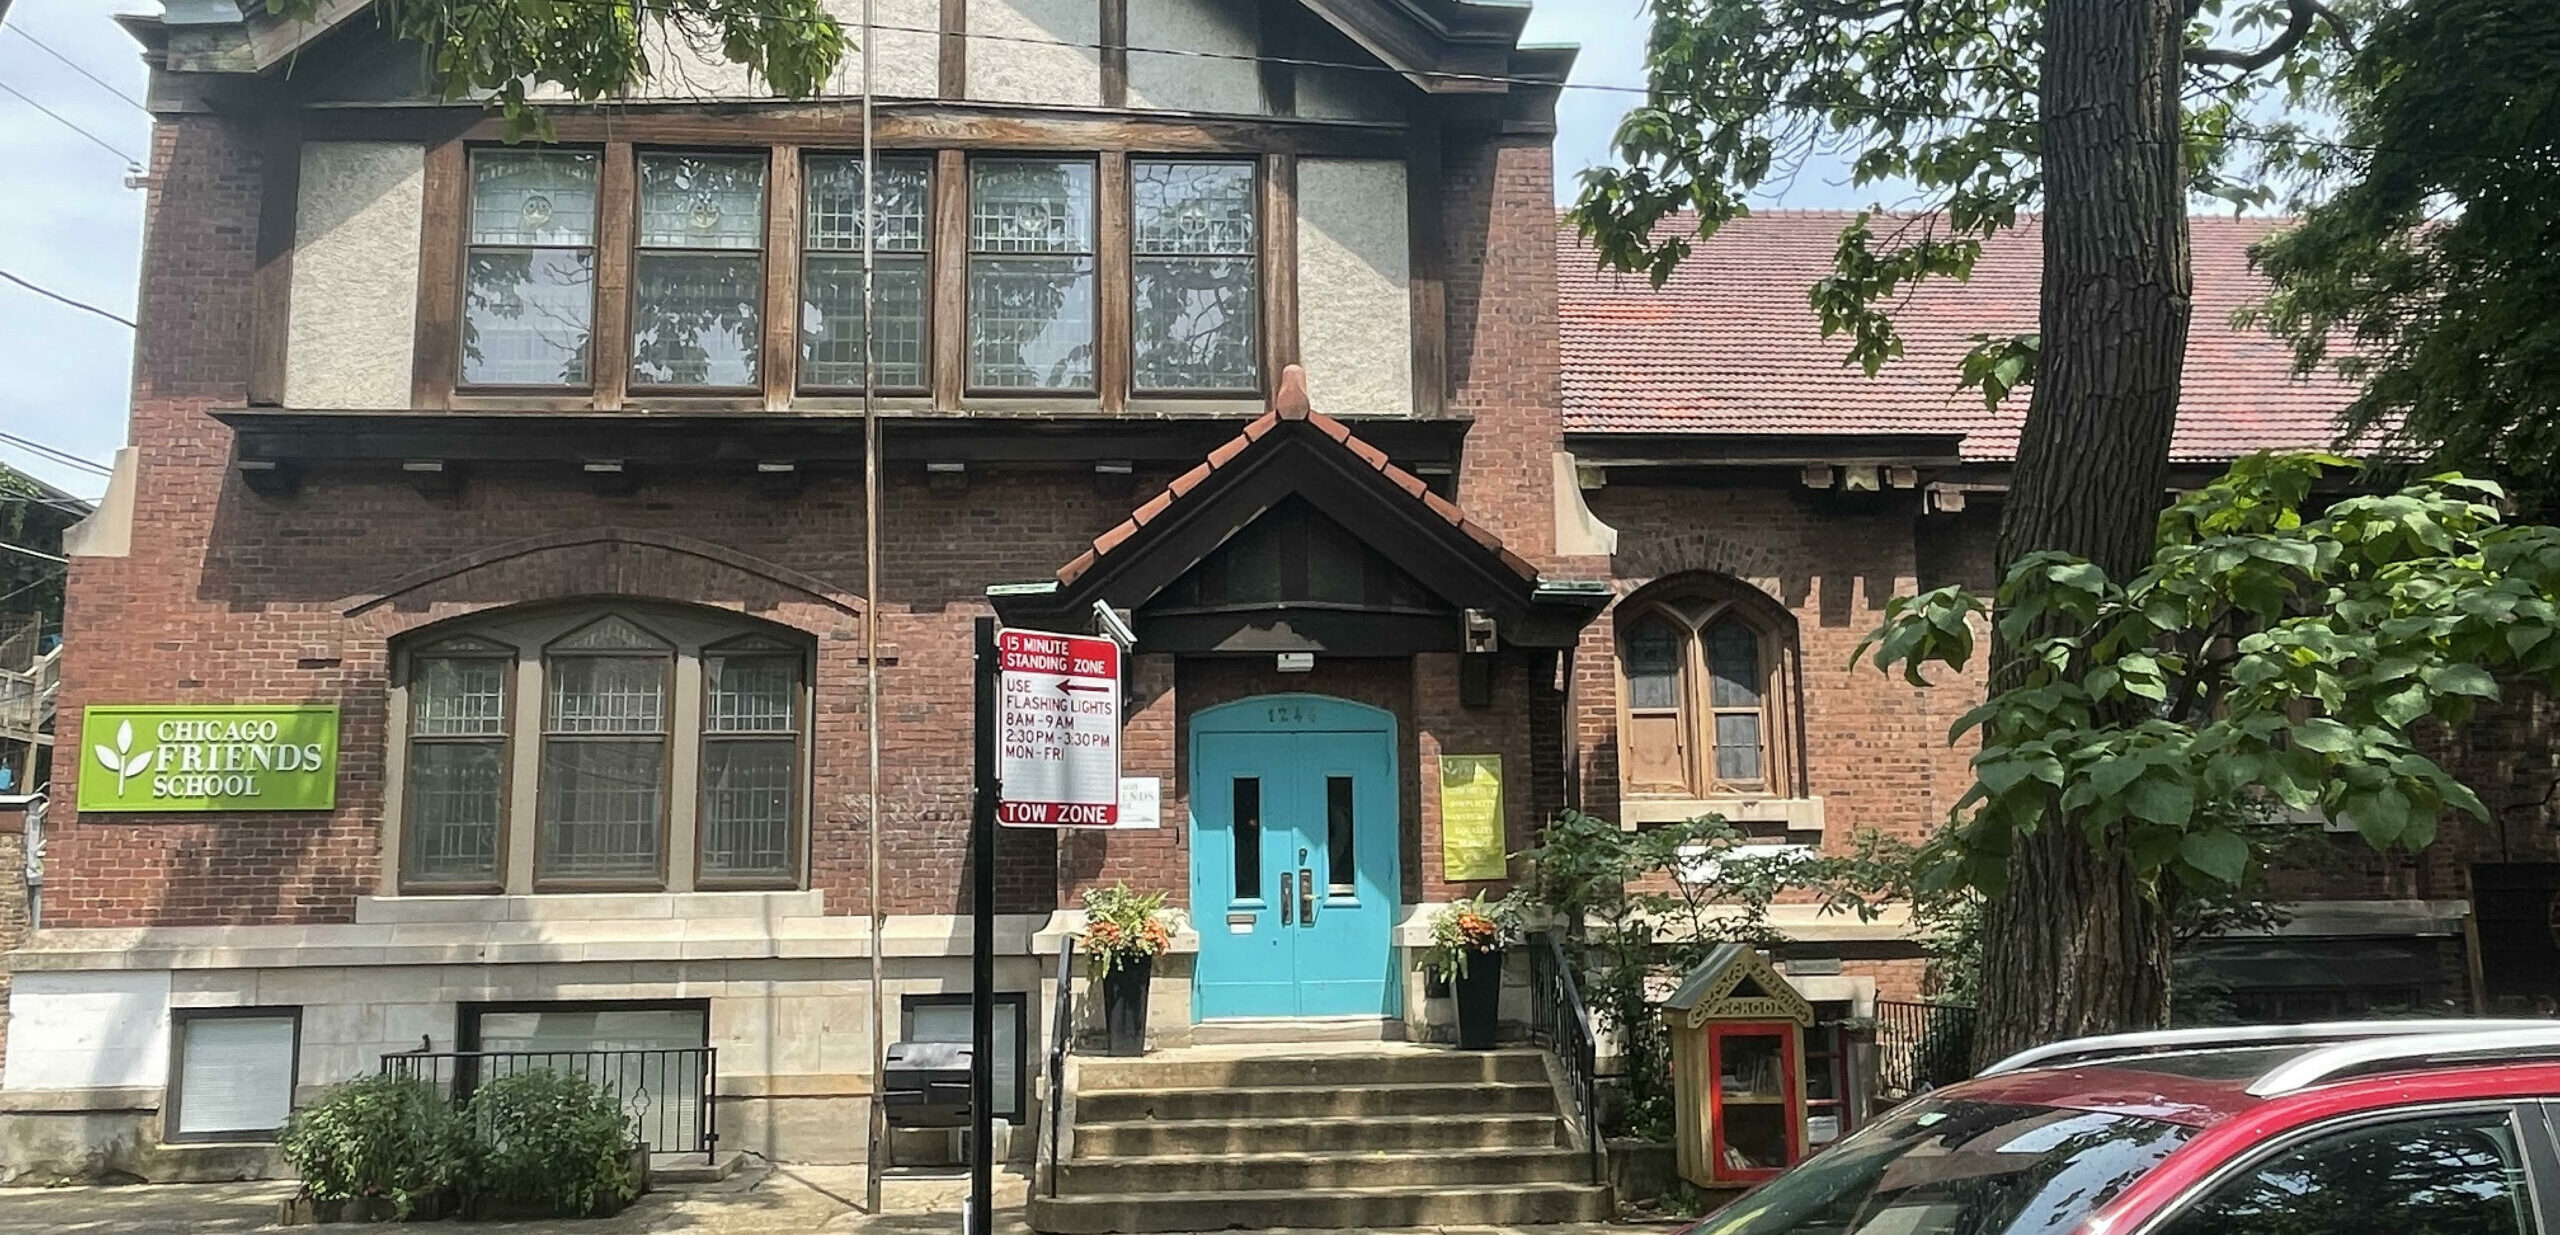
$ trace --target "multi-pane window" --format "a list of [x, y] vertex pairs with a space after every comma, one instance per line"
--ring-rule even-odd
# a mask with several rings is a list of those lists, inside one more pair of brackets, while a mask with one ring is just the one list
[[[865, 385], [863, 264], [864, 174], [860, 158], [824, 155], [807, 161], [801, 315], [802, 386], [817, 388], [859, 388]], [[878, 225], [873, 257], [878, 323], [872, 346], [880, 387], [914, 389], [926, 386], [930, 226], [929, 162], [923, 158], [880, 158], [872, 210]]]
[[753, 386], [759, 379], [763, 288], [764, 193], [767, 159], [764, 155], [650, 154], [639, 158], [640, 191], [632, 304], [632, 383], [638, 385], [729, 388]]
[[801, 658], [780, 646], [761, 640], [724, 649], [704, 659], [707, 708], [703, 731], [701, 783], [701, 872], [705, 879], [786, 877], [792, 873], [797, 801]]
[[468, 238], [461, 334], [460, 382], [469, 385], [579, 386], [588, 383], [593, 324], [598, 158], [594, 152], [485, 150], [471, 152]]
[[979, 389], [1090, 390], [1096, 385], [1095, 164], [1078, 160], [987, 158], [970, 163], [968, 384]]
[[1130, 165], [1133, 230], [1133, 383], [1141, 391], [1251, 391], [1259, 388], [1258, 334], [1259, 302], [1254, 168], [1250, 163], [1137, 160]]
[[489, 885], [499, 881], [511, 650], [483, 641], [459, 638], [427, 648], [413, 663], [409, 694], [408, 786], [405, 827], [408, 869], [413, 882]]
[[1724, 594], [1728, 589], [1709, 589], [1703, 594], [1646, 601], [1622, 613], [1617, 629], [1624, 708], [1620, 769], [1630, 792], [1704, 797], [1719, 794], [1794, 794], [1785, 756], [1789, 713], [1782, 701], [1790, 648], [1778, 621], [1764, 618]]
[[724, 615], [643, 603], [625, 607], [547, 607], [493, 614], [405, 653], [395, 750], [399, 756], [399, 884], [415, 891], [536, 891], [546, 887], [791, 886], [801, 876], [806, 811], [809, 663], [805, 644]]
[[578, 880], [628, 880], [656, 874], [665, 814], [670, 740], [668, 698], [671, 691], [671, 650], [620, 618], [607, 618], [558, 642], [547, 656], [539, 859], [543, 877]]

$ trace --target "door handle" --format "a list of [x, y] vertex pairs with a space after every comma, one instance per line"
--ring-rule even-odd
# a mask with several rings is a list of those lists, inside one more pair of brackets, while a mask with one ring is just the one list
[[1315, 912], [1314, 882], [1310, 868], [1301, 867], [1298, 872], [1300, 911], [1301, 925], [1311, 925]]
[[1291, 887], [1292, 877], [1290, 871], [1284, 870], [1280, 877], [1279, 904], [1282, 915], [1282, 925], [1292, 925], [1292, 907]]

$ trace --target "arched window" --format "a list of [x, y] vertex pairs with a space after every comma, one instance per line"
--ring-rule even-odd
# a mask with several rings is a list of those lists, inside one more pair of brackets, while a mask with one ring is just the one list
[[810, 646], [786, 632], [717, 611], [633, 603], [504, 611], [440, 628], [395, 656], [394, 784], [399, 888], [421, 892], [797, 887], [804, 864]]
[[1697, 798], [1730, 795], [1790, 797], [1801, 793], [1794, 771], [1793, 655], [1791, 626], [1731, 587], [1702, 585], [1689, 589], [1671, 588], [1622, 608], [1617, 627], [1623, 707], [1621, 765], [1626, 789], [1632, 794]]

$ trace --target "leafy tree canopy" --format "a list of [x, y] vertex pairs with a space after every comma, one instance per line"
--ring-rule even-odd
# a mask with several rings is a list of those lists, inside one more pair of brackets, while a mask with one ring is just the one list
[[2263, 245], [2256, 256], [2277, 285], [2265, 316], [2295, 344], [2303, 369], [2329, 363], [2365, 388], [2347, 412], [2351, 431], [2374, 441], [2397, 437], [2411, 458], [2427, 455], [2512, 478], [2543, 506], [2560, 495], [2560, 299], [2560, 5], [2546, 0], [2429, 0], [2392, 7], [2375, 20], [2329, 92], [2344, 126], [2338, 155], [2323, 183], [2336, 189], [2295, 228]]
[[[2345, 497], [2315, 512], [2314, 485], [2327, 471], [2356, 466], [2334, 457], [2257, 455], [2163, 513], [2156, 560], [2128, 581], [2062, 554], [2031, 554], [2014, 563], [1996, 596], [2002, 635], [2024, 661], [2017, 682], [1958, 720], [1951, 741], [1978, 729], [1977, 786], [1959, 803], [1954, 828], [1933, 848], [1932, 881], [1999, 894], [2012, 841], [2062, 818], [2088, 830], [2092, 844], [2129, 853], [2146, 879], [2206, 890], [2240, 883], [2264, 857], [2269, 810], [2317, 810], [2348, 823], [2375, 847], [2425, 846], [2446, 808], [2486, 817], [2479, 799], [2423, 751], [2426, 722], [2458, 722], [2501, 693], [2500, 675], [2560, 683], [2560, 528], [2503, 521], [2497, 486], [2447, 474], [2390, 494]], [[1893, 601], [1858, 655], [1921, 684], [1931, 664], [1960, 667], [1972, 656], [1985, 601], [1951, 586]]]
[[[1986, 239], [2042, 203], [2039, 111], [2044, 3], [2029, 0], [1656, 0], [1649, 52], [1650, 94], [1624, 121], [1614, 140], [1623, 164], [1589, 170], [1574, 217], [1609, 266], [1647, 272], [1658, 284], [1724, 223], [1746, 213], [1751, 192], [1796, 175], [1816, 154], [1844, 157], [1858, 186], [1907, 183], [1918, 189], [1909, 219], [1886, 221], [1863, 213], [1843, 231], [1832, 275], [1810, 290], [1826, 335], [1846, 334], [1851, 358], [1872, 373], [1903, 350], [1888, 309], [1894, 298], [1927, 277], [1969, 275]], [[2188, 0], [2186, 156], [2191, 191], [2244, 204], [2269, 200], [2272, 181], [2300, 158], [2295, 125], [2251, 118], [2308, 98], [2342, 47], [2353, 14], [2319, 0]], [[1983, 338], [1961, 376], [1994, 403], [2034, 372], [2035, 338]]]
[[[652, 71], [644, 35], [660, 30], [695, 47], [716, 48], [725, 58], [753, 69], [780, 94], [795, 98], [813, 95], [825, 84], [850, 43], [821, 0], [376, 0], [385, 27], [423, 47], [430, 79], [451, 101], [485, 94], [506, 113], [515, 136], [543, 130], [541, 116], [527, 92], [539, 83], [558, 86], [580, 101], [606, 98], [643, 83]], [[291, 19], [313, 19], [319, 0], [265, 0], [269, 13]]]

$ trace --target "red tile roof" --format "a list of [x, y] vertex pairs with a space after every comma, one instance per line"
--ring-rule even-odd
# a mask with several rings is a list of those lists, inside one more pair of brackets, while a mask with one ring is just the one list
[[1071, 585], [1107, 555], [1113, 553], [1220, 472], [1233, 466], [1265, 439], [1282, 440], [1294, 432], [1311, 429], [1351, 455], [1362, 465], [1425, 507], [1433, 515], [1499, 558], [1506, 568], [1532, 583], [1540, 578], [1537, 568], [1506, 547], [1495, 534], [1468, 519], [1456, 505], [1430, 491], [1425, 481], [1391, 462], [1387, 454], [1358, 437], [1343, 422], [1313, 409], [1306, 391], [1304, 369], [1295, 364], [1285, 367], [1270, 409], [1246, 425], [1240, 432], [1131, 513], [1127, 519], [1095, 538], [1091, 548], [1056, 572], [1060, 585]]
[[[1840, 232], [1853, 216], [1843, 212], [1769, 212], [1733, 221], [1699, 249], [1658, 292], [1642, 276], [1600, 271], [1591, 248], [1567, 224], [1559, 249], [1565, 422], [1568, 432], [1739, 434], [1962, 433], [1966, 460], [1995, 462], [2013, 459], [2026, 402], [2022, 391], [1996, 412], [1985, 411], [1977, 392], [1957, 389], [1957, 365], [1977, 334], [2028, 332], [2037, 324], [2041, 234], [2031, 219], [1989, 243], [1969, 282], [1931, 280], [1895, 311], [1906, 352], [1871, 378], [1847, 361], [1846, 337], [1823, 338], [1807, 293], [1831, 268]], [[2198, 217], [2192, 221], [2196, 296], [2174, 460], [2220, 462], [2257, 449], [2325, 446], [2354, 387], [2329, 374], [2295, 378], [2288, 347], [2261, 332], [2234, 329], [2230, 313], [2263, 294], [2265, 282], [2248, 267], [2246, 249], [2283, 224], [2266, 218]]]

